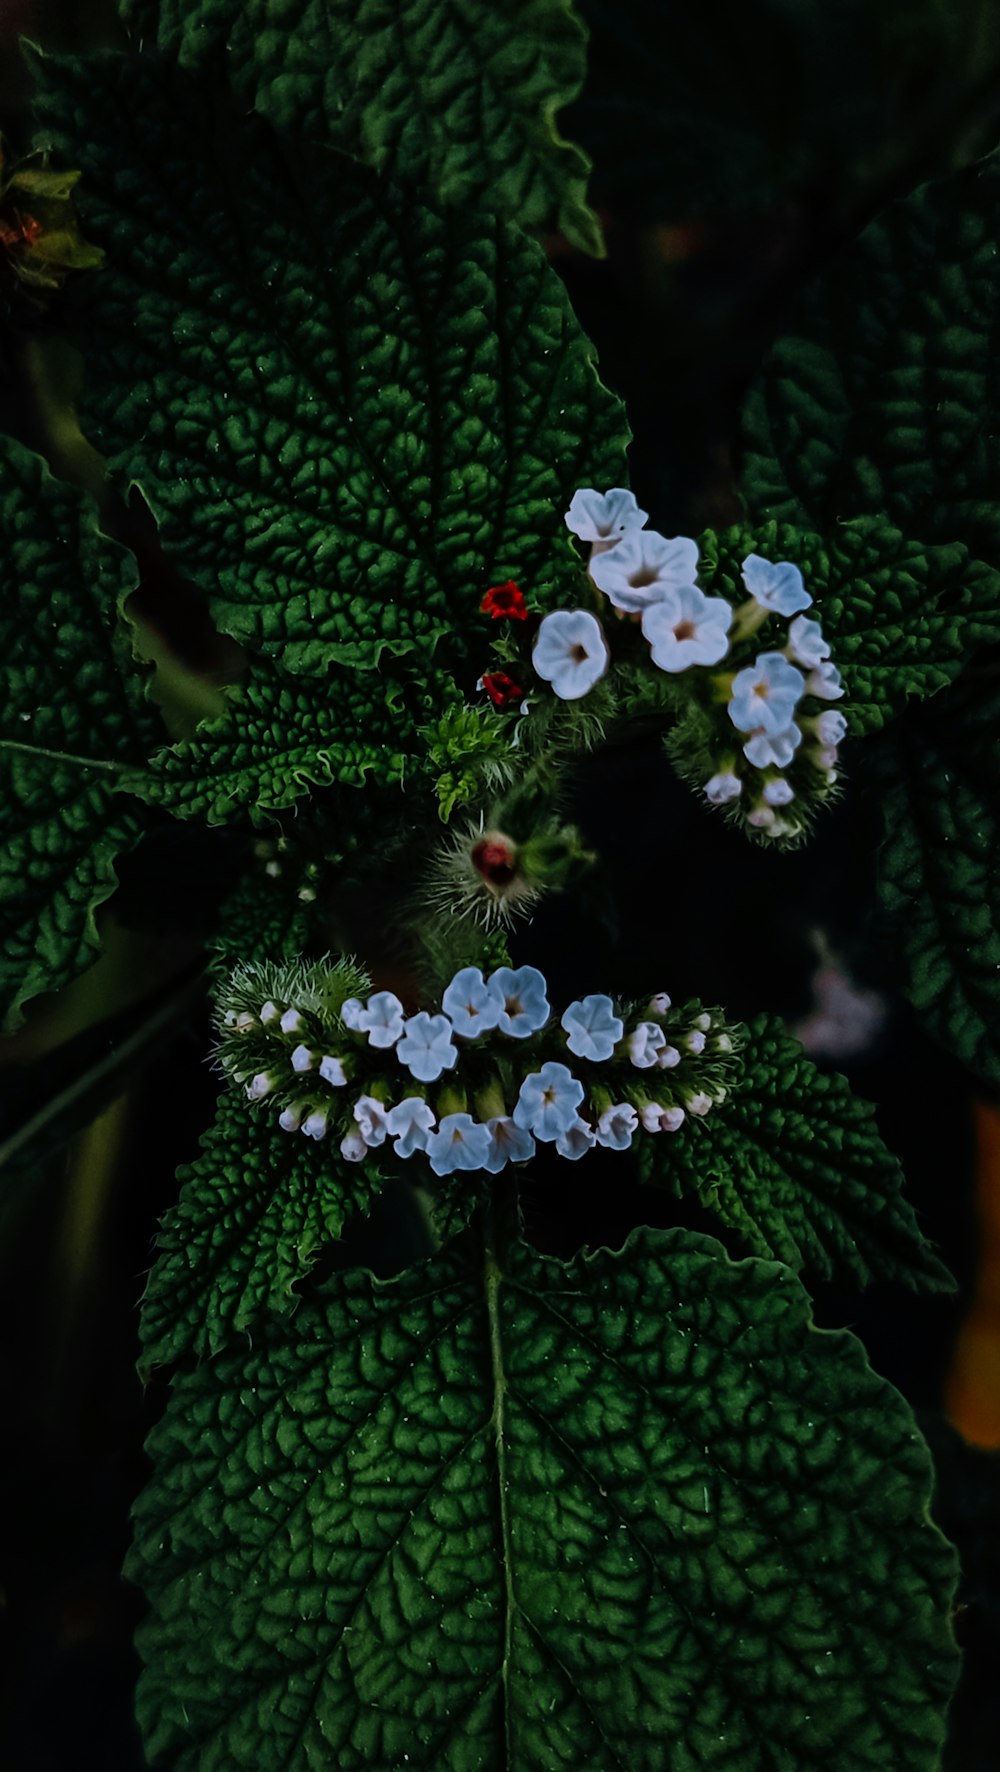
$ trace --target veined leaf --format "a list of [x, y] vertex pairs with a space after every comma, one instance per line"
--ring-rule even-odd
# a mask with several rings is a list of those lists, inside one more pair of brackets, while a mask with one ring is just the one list
[[821, 1275], [847, 1277], [863, 1285], [876, 1276], [927, 1289], [951, 1289], [952, 1279], [921, 1234], [904, 1194], [900, 1166], [879, 1138], [872, 1106], [854, 1095], [841, 1075], [821, 1072], [775, 1019], [762, 1015], [748, 1026], [742, 1072], [724, 1103], [683, 1135], [643, 1139], [637, 1148], [644, 1178], [693, 1196], [739, 1234], [754, 1252]]
[[[490, 644], [478, 603], [489, 584], [513, 577], [540, 602], [577, 600], [584, 580], [562, 516], [575, 486], [622, 482], [625, 434], [620, 404], [597, 381], [592, 348], [579, 331], [561, 284], [525, 235], [489, 215], [439, 214], [340, 155], [277, 140], [256, 115], [232, 115], [217, 87], [145, 56], [39, 64], [46, 136], [72, 145], [84, 168], [80, 206], [89, 234], [107, 247], [107, 268], [94, 280], [86, 337], [89, 421], [94, 439], [119, 476], [136, 480], [161, 522], [165, 540], [185, 572], [206, 590], [219, 626], [292, 670], [324, 674], [332, 663], [371, 671], [384, 653], [404, 655], [423, 681], [438, 647], [440, 668], [475, 681]], [[470, 672], [468, 654], [482, 623], [482, 653]]]
[[140, 1501], [130, 1573], [150, 1594], [139, 1705], [149, 1753], [179, 1769], [328, 1767], [597, 1772], [773, 1765], [784, 1772], [936, 1767], [956, 1658], [947, 1617], [956, 1560], [926, 1516], [931, 1467], [908, 1410], [849, 1335], [813, 1332], [805, 1295], [785, 1268], [757, 1260], [732, 1265], [714, 1242], [679, 1231], [636, 1234], [619, 1256], [604, 1251], [563, 1265], [515, 1247], [504, 1270], [489, 1251], [479, 1267], [471, 1238], [387, 1284], [357, 1272], [338, 1278], [289, 1320], [268, 1322], [250, 1352], [230, 1353], [181, 1377], [150, 1445], [157, 1475]]
[[604, 253], [599, 221], [584, 201], [589, 160], [558, 135], [554, 115], [578, 93], [584, 79], [586, 32], [567, 0], [515, 0], [501, 9], [484, 0], [404, 0], [390, 8], [373, 0], [208, 0], [122, 0], [121, 11], [136, 37], [154, 41], [191, 67], [223, 56], [226, 76], [251, 106], [277, 125], [330, 144], [400, 179], [425, 183], [444, 203], [492, 207], [530, 229], [557, 228], [586, 253]]
[[138, 577], [133, 557], [99, 532], [94, 504], [49, 474], [43, 461], [9, 438], [0, 438], [0, 550], [3, 562], [0, 722], [0, 1011], [9, 1028], [18, 1024], [21, 1005], [40, 991], [61, 987], [92, 961], [99, 946], [93, 910], [115, 890], [114, 858], [134, 845], [142, 829], [141, 808], [117, 791], [128, 782], [128, 763], [140, 764], [161, 736], [119, 609]]

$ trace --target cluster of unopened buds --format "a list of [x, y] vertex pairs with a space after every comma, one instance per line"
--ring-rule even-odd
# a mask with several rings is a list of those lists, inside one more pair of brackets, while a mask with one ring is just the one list
[[[725, 1099], [735, 1048], [734, 1037], [717, 1013], [692, 1005], [676, 1010], [662, 993], [626, 1021], [608, 995], [592, 994], [575, 1001], [555, 1020], [541, 971], [501, 966], [487, 977], [475, 966], [459, 969], [443, 994], [440, 1012], [407, 1013], [391, 990], [350, 998], [324, 1013], [268, 998], [256, 1011], [231, 1011], [222, 1019], [220, 1053], [224, 1067], [252, 1101], [273, 1103], [282, 1130], [322, 1140], [333, 1134], [345, 1159], [358, 1162], [381, 1147], [406, 1160], [421, 1151], [438, 1177], [463, 1169], [496, 1173], [508, 1163], [526, 1163], [541, 1142], [573, 1161], [595, 1147], [626, 1150], [639, 1127], [649, 1133], [677, 1132], [690, 1116], [697, 1120]], [[249, 1054], [265, 1061], [251, 1071]]]

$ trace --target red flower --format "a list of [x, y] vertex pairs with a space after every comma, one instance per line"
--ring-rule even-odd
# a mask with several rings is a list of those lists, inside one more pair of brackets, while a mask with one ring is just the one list
[[522, 592], [514, 581], [507, 581], [505, 584], [491, 588], [486, 592], [481, 604], [481, 610], [496, 620], [507, 619], [522, 621], [528, 619], [528, 609]]
[[514, 843], [501, 832], [488, 832], [475, 843], [471, 851], [472, 864], [488, 883], [496, 887], [509, 885], [517, 873], [517, 852]]
[[524, 691], [509, 675], [503, 672], [493, 672], [483, 676], [479, 684], [496, 707], [505, 707], [522, 698]]

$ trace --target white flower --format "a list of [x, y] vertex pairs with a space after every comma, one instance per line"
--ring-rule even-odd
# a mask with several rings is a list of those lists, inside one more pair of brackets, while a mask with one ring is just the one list
[[262, 1005], [259, 1015], [259, 1020], [262, 1025], [268, 1025], [276, 1019], [280, 1019], [280, 1012], [278, 1006], [273, 1001], [269, 999]]
[[651, 1102], [642, 1108], [640, 1116], [642, 1125], [647, 1131], [654, 1132], [666, 1131], [671, 1132], [678, 1130], [685, 1117], [684, 1110], [678, 1107], [665, 1108], [657, 1103]]
[[687, 537], [667, 538], [654, 531], [630, 530], [613, 549], [591, 558], [590, 576], [615, 607], [633, 614], [658, 601], [669, 591], [685, 586], [693, 588], [698, 564], [697, 542]]
[[780, 652], [761, 653], [753, 664], [736, 673], [733, 680], [728, 710], [730, 718], [739, 731], [752, 732], [761, 729], [770, 733], [776, 733], [786, 728], [805, 689], [805, 678]]
[[368, 1096], [361, 1096], [355, 1104], [353, 1110], [353, 1115], [367, 1147], [373, 1148], [382, 1144], [387, 1136], [387, 1116], [383, 1104], [375, 1098]]
[[710, 1030], [712, 1023], [711, 1015], [707, 1011], [703, 1011], [694, 1017], [691, 1024], [692, 1028], [701, 1030], [706, 1033]]
[[848, 728], [848, 723], [844, 715], [838, 710], [828, 710], [817, 718], [814, 729], [821, 746], [832, 747], [838, 745], [844, 737]]
[[364, 1006], [358, 998], [347, 998], [341, 1006], [340, 1012], [340, 1018], [344, 1026], [351, 1031], [361, 1031], [361, 1019], [365, 1012]]
[[698, 1116], [702, 1116], [708, 1113], [713, 1105], [711, 1096], [703, 1092], [698, 1092], [689, 1097], [686, 1104], [688, 1113]]
[[578, 1118], [555, 1140], [555, 1148], [558, 1154], [570, 1160], [578, 1160], [592, 1148], [596, 1142], [594, 1130], [582, 1118]]
[[515, 1125], [533, 1133], [541, 1142], [553, 1142], [572, 1125], [577, 1117], [577, 1109], [584, 1096], [584, 1088], [564, 1064], [550, 1060], [537, 1072], [530, 1073], [523, 1080], [513, 1114]]
[[454, 1113], [443, 1118], [437, 1131], [430, 1134], [426, 1148], [431, 1167], [439, 1177], [459, 1170], [477, 1170], [485, 1167], [490, 1147], [490, 1135], [486, 1126], [477, 1124], [469, 1113]]
[[839, 670], [830, 661], [824, 661], [810, 671], [805, 684], [806, 691], [819, 699], [832, 701], [841, 698], [844, 693]]
[[471, 966], [460, 969], [454, 976], [443, 995], [442, 1006], [452, 1023], [456, 1034], [472, 1039], [497, 1027], [501, 1007], [496, 997], [489, 991], [480, 969]]
[[830, 655], [830, 647], [823, 636], [820, 624], [801, 615], [789, 624], [789, 641], [790, 649], [797, 662], [808, 669], [818, 665]]
[[650, 646], [653, 663], [664, 672], [677, 673], [695, 665], [712, 665], [724, 658], [729, 648], [728, 634], [733, 618], [732, 607], [722, 598], [707, 598], [702, 591], [693, 585], [684, 585], [667, 590], [661, 598], [642, 609], [642, 632]]
[[368, 1148], [360, 1132], [352, 1130], [346, 1133], [341, 1142], [340, 1149], [342, 1155], [347, 1161], [356, 1162], [362, 1161], [366, 1157]]
[[792, 721], [784, 730], [774, 732], [756, 731], [743, 746], [744, 754], [750, 763], [761, 769], [771, 766], [783, 768], [790, 764], [802, 737], [801, 731]]
[[576, 699], [584, 696], [607, 671], [610, 654], [601, 625], [593, 614], [584, 610], [560, 610], [543, 617], [533, 646], [532, 662], [537, 675], [550, 682], [554, 693], [559, 699]]
[[427, 1102], [420, 1096], [406, 1098], [391, 1109], [386, 1117], [386, 1129], [394, 1141], [394, 1153], [401, 1158], [409, 1158], [415, 1151], [427, 1149], [428, 1134], [435, 1125], [435, 1115]]
[[306, 1025], [305, 1020], [300, 1011], [294, 1008], [290, 1008], [281, 1015], [279, 1025], [282, 1032], [289, 1034], [301, 1031]]
[[550, 1016], [550, 1007], [546, 995], [546, 981], [538, 970], [529, 965], [517, 969], [499, 968], [493, 972], [488, 982], [489, 991], [499, 1005], [498, 1027], [500, 1032], [519, 1038], [525, 1038], [542, 1028]]
[[753, 808], [747, 816], [747, 823], [752, 827], [760, 829], [768, 829], [776, 825], [777, 821], [775, 812], [766, 805], [762, 804]]
[[338, 1057], [331, 1055], [323, 1055], [319, 1067], [320, 1076], [333, 1087], [341, 1087], [346, 1085], [347, 1077], [342, 1062]]
[[706, 1042], [705, 1034], [702, 1030], [694, 1028], [684, 1037], [683, 1044], [693, 1054], [700, 1054], [704, 1051]]
[[649, 1005], [649, 1012], [658, 1015], [665, 1015], [671, 1007], [671, 998], [664, 992], [658, 992], [651, 999]]
[[648, 518], [648, 513], [640, 509], [632, 492], [622, 488], [614, 488], [603, 494], [593, 489], [579, 489], [574, 493], [564, 517], [568, 529], [582, 540], [592, 543], [596, 552], [612, 547], [626, 531], [642, 528]]
[[562, 1017], [560, 1025], [567, 1034], [567, 1047], [575, 1056], [601, 1062], [611, 1058], [615, 1045], [623, 1035], [623, 1022], [613, 1014], [613, 1002], [607, 995], [593, 994], [569, 1004]]
[[498, 1173], [508, 1162], [521, 1163], [529, 1160], [535, 1154], [535, 1140], [529, 1132], [519, 1127], [510, 1116], [500, 1116], [487, 1120], [486, 1128], [490, 1136], [490, 1146], [484, 1166], [489, 1173]]
[[284, 1132], [297, 1132], [300, 1128], [307, 1111], [308, 1103], [300, 1102], [291, 1105], [283, 1110], [278, 1119], [278, 1125]]
[[290, 1061], [292, 1069], [298, 1073], [309, 1071], [314, 1067], [315, 1056], [311, 1049], [301, 1043], [291, 1053]]
[[768, 610], [787, 617], [810, 606], [813, 600], [804, 587], [801, 571], [791, 562], [773, 563], [755, 554], [751, 554], [742, 562], [742, 575], [744, 583], [757, 603]]
[[656, 1053], [656, 1064], [659, 1069], [674, 1069], [681, 1061], [681, 1054], [675, 1046], [667, 1045]]
[[631, 1032], [628, 1039], [628, 1050], [632, 1064], [641, 1069], [651, 1068], [657, 1062], [657, 1053], [666, 1046], [666, 1037], [662, 1028], [656, 1023], [644, 1021]]
[[420, 1011], [404, 1023], [403, 1034], [396, 1046], [397, 1057], [416, 1079], [425, 1083], [437, 1080], [445, 1070], [454, 1067], [458, 1058], [458, 1051], [452, 1041], [452, 1026], [446, 1015], [429, 1015], [426, 1011]]
[[393, 992], [381, 991], [370, 996], [366, 1007], [357, 1018], [357, 1030], [368, 1033], [370, 1044], [376, 1048], [387, 1049], [395, 1045], [403, 1031], [404, 1021], [403, 1005]]
[[704, 792], [711, 804], [716, 805], [726, 804], [739, 797], [742, 791], [742, 782], [735, 774], [728, 772], [714, 774], [705, 785]]
[[794, 800], [795, 794], [789, 783], [784, 778], [780, 777], [769, 781], [763, 787], [763, 799], [767, 806], [777, 807], [789, 804]]
[[271, 1092], [275, 1085], [275, 1079], [268, 1073], [259, 1073], [253, 1077], [246, 1090], [247, 1097], [251, 1100], [261, 1099]]
[[256, 1018], [247, 1012], [242, 1012], [234, 1016], [233, 1025], [238, 1032], [246, 1032], [258, 1026]]
[[301, 1130], [305, 1135], [318, 1141], [325, 1137], [328, 1126], [328, 1110], [324, 1107], [311, 1111], [302, 1124]]
[[596, 1131], [597, 1142], [609, 1149], [621, 1150], [629, 1147], [638, 1124], [638, 1116], [635, 1108], [629, 1104], [618, 1104], [607, 1109], [600, 1117]]

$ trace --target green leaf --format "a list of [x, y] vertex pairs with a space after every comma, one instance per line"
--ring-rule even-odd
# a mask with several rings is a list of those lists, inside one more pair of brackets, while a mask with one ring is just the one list
[[637, 1147], [643, 1179], [694, 1197], [738, 1233], [753, 1251], [827, 1278], [834, 1276], [863, 1284], [878, 1276], [921, 1289], [952, 1290], [953, 1280], [920, 1233], [912, 1210], [902, 1193], [902, 1169], [879, 1137], [872, 1105], [854, 1096], [843, 1076], [820, 1071], [775, 1018], [760, 1016], [749, 1025], [743, 1050], [744, 1066], [725, 1101], [683, 1135], [643, 1140]]
[[877, 773], [884, 810], [886, 835], [879, 862], [879, 892], [896, 932], [908, 970], [908, 994], [932, 1034], [985, 1081], [1000, 1086], [1000, 907], [996, 890], [1000, 872], [1000, 695], [971, 679], [946, 698], [895, 727], [878, 754]]
[[532, 229], [559, 229], [584, 252], [604, 254], [599, 222], [585, 200], [588, 159], [558, 134], [554, 116], [579, 90], [584, 79], [586, 33], [567, 0], [513, 0], [501, 9], [484, 0], [410, 0], [388, 7], [375, 0], [217, 0], [121, 0], [121, 10], [135, 37], [154, 41], [193, 67], [224, 54], [225, 74], [248, 104], [275, 124], [332, 145], [397, 178], [424, 183], [446, 204], [488, 206]]
[[793, 312], [786, 333], [773, 348], [744, 413], [746, 448], [742, 485], [751, 513], [827, 530], [844, 518], [878, 514], [926, 543], [962, 541], [974, 556], [991, 562], [1000, 556], [1000, 389], [1000, 266], [995, 244], [1000, 226], [1000, 153], [919, 190], [886, 210], [810, 289]]
[[512, 576], [542, 600], [578, 599], [583, 578], [562, 514], [575, 486], [622, 482], [625, 434], [620, 404], [597, 381], [592, 348], [579, 331], [560, 283], [533, 242], [489, 215], [439, 215], [339, 155], [278, 142], [257, 116], [228, 114], [218, 89], [149, 58], [110, 57], [96, 62], [40, 63], [46, 138], [84, 163], [80, 208], [89, 234], [108, 247], [108, 267], [93, 282], [86, 348], [91, 433], [119, 476], [138, 481], [179, 564], [207, 592], [218, 625], [292, 670], [325, 674], [330, 662], [371, 671], [384, 655], [406, 655], [423, 681], [435, 661], [444, 672], [466, 671], [469, 690], [485, 661], [491, 637], [477, 607], [487, 586]]
[[931, 1465], [903, 1399], [876, 1376], [852, 1336], [812, 1331], [805, 1294], [784, 1268], [756, 1260], [733, 1265], [711, 1240], [676, 1231], [637, 1233], [619, 1256], [605, 1250], [563, 1265], [516, 1246], [506, 1271], [469, 1241], [385, 1284], [357, 1271], [336, 1279], [289, 1320], [262, 1324], [251, 1352], [230, 1353], [180, 1378], [150, 1445], [157, 1474], [139, 1503], [130, 1577], [144, 1581], [153, 1609], [138, 1638], [146, 1664], [138, 1701], [149, 1756], [183, 1769], [428, 1768], [656, 1772], [697, 1767], [930, 1771], [938, 1764], [956, 1659], [948, 1617], [956, 1560], [927, 1517]]
[[201, 1358], [213, 1354], [269, 1311], [289, 1311], [296, 1303], [293, 1287], [313, 1265], [323, 1245], [338, 1237], [349, 1217], [368, 1212], [384, 1181], [375, 1163], [349, 1164], [334, 1147], [280, 1131], [228, 1087], [219, 1098], [214, 1123], [204, 1136], [198, 1160], [180, 1170], [181, 1190], [177, 1205], [164, 1215], [158, 1239], [158, 1255], [143, 1302], [144, 1369], [190, 1352]]
[[0, 554], [2, 558], [0, 712], [0, 1013], [8, 1029], [19, 1024], [21, 1004], [41, 991], [61, 987], [93, 960], [99, 944], [93, 911], [116, 890], [115, 858], [135, 845], [142, 829], [141, 810], [120, 795], [131, 760], [139, 764], [160, 736], [154, 712], [145, 699], [142, 667], [135, 662], [120, 606], [138, 579], [134, 557], [99, 533], [94, 504], [51, 476], [41, 460], [10, 439], [0, 438]]

